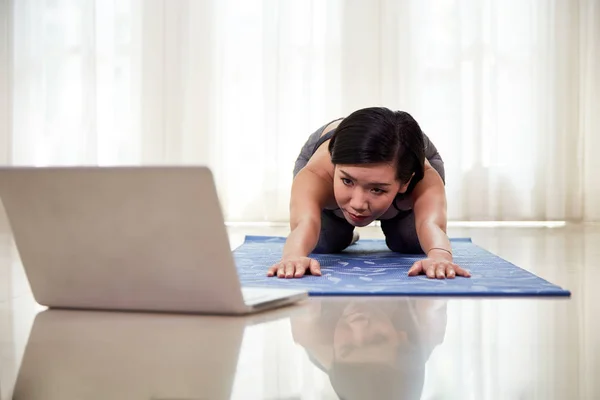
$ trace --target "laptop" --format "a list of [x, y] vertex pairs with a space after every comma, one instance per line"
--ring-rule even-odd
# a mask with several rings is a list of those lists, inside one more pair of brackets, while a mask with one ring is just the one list
[[0, 167], [0, 195], [24, 269], [36, 301], [43, 306], [61, 308], [224, 314], [247, 314], [297, 302], [309, 296], [305, 290], [241, 287], [212, 172], [207, 166], [30, 167]]
[[[274, 312], [234, 318], [228, 317], [146, 313], [131, 313], [50, 309], [36, 314], [12, 392], [14, 400], [137, 399], [168, 400], [248, 398], [247, 387], [235, 385], [235, 381], [244, 379], [244, 369], [237, 369], [238, 363], [256, 362], [250, 342], [245, 352], [244, 334], [265, 324], [278, 323], [289, 313], [287, 309]], [[292, 308], [299, 312], [305, 308]]]

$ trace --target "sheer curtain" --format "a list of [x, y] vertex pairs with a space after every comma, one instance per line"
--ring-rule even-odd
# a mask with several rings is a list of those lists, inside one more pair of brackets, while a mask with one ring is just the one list
[[411, 112], [439, 148], [446, 163], [449, 215], [452, 220], [600, 220], [600, 160], [595, 154], [600, 146], [600, 5], [594, 0], [517, 1], [387, 0], [344, 1], [220, 0], [0, 0], [0, 163], [22, 165], [207, 164], [213, 168], [227, 221], [286, 221], [293, 163], [306, 137], [323, 123], [365, 106], [380, 105]]

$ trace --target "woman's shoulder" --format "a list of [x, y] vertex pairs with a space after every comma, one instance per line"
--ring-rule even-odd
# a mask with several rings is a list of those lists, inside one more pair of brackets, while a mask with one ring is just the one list
[[334, 168], [328, 149], [328, 145], [320, 145], [315, 151], [310, 158], [305, 168], [309, 169], [321, 176], [329, 181], [333, 182]]
[[324, 137], [325, 135], [332, 134], [339, 125], [342, 122], [343, 118], [339, 118], [339, 119], [333, 121], [326, 125], [323, 130], [320, 136], [320, 137]]
[[328, 148], [328, 143], [332, 135], [342, 119], [335, 120], [326, 125], [322, 131], [320, 136], [320, 140], [316, 143], [316, 147], [309, 160], [306, 166], [308, 168], [320, 175], [327, 178], [332, 181], [333, 179], [334, 167], [331, 161], [331, 157]]

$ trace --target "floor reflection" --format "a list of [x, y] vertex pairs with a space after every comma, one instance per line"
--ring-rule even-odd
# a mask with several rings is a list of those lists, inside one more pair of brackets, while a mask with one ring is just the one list
[[314, 301], [306, 315], [291, 318], [291, 324], [294, 341], [303, 347], [312, 363], [328, 375], [333, 389], [341, 399], [366, 399], [370, 398], [387, 399], [421, 399], [425, 375], [425, 365], [435, 347], [442, 343], [445, 335], [447, 318], [446, 302], [417, 299], [378, 301], [359, 299], [343, 302]]
[[[545, 400], [600, 399], [600, 293], [595, 286], [600, 278], [600, 227], [577, 226], [552, 230], [502, 229], [472, 229], [453, 232], [453, 236], [472, 237], [477, 244], [573, 292], [571, 299], [450, 299], [440, 302], [425, 298], [312, 298], [307, 307], [292, 312], [282, 311], [283, 318], [267, 324], [207, 324], [174, 315], [159, 319], [166, 324], [156, 324], [157, 319], [131, 318], [134, 314], [56, 314], [54, 309], [35, 316], [39, 308], [32, 299], [27, 280], [9, 236], [0, 231], [0, 399], [16, 399], [163, 398], [173, 395], [183, 398], [221, 398], [244, 399], [371, 399], [375, 398], [468, 399], [541, 399]], [[260, 229], [256, 233], [270, 235], [279, 232]]]
[[252, 325], [254, 321], [247, 318], [205, 317], [142, 313], [118, 313], [91, 311], [46, 310], [36, 315], [25, 350], [14, 388], [14, 400], [125, 399], [193, 399], [197, 398], [226, 399], [230, 398], [238, 360], [238, 354], [246, 326]]

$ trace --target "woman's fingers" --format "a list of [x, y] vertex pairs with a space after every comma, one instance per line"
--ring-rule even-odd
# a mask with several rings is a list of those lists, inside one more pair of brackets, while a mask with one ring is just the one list
[[320, 264], [317, 260], [307, 257], [297, 257], [285, 260], [283, 260], [278, 263], [273, 265], [268, 269], [267, 274], [268, 277], [276, 276], [279, 278], [300, 278], [309, 272], [313, 275], [318, 276], [322, 276]]
[[320, 265], [318, 261], [307, 257], [285, 261], [280, 262], [269, 267], [266, 275], [270, 277], [275, 276], [279, 278], [302, 278], [310, 268], [310, 273], [317, 276], [321, 275]]
[[470, 272], [456, 265], [455, 266], [455, 270], [457, 274], [457, 275], [465, 277], [469, 277], [471, 276]]
[[310, 263], [310, 259], [303, 259], [303, 260], [297, 263], [296, 264], [295, 272], [294, 277], [299, 278], [303, 276], [305, 272], [309, 267]]
[[286, 278], [290, 278], [294, 276], [295, 268], [295, 263], [291, 261], [290, 261], [285, 264], [285, 276]]
[[310, 266], [309, 266], [311, 274], [317, 276], [321, 276], [321, 274], [320, 263], [315, 259], [311, 259], [310, 262]]
[[446, 276], [445, 271], [445, 267], [442, 263], [442, 265], [438, 265], [435, 269], [436, 273], [436, 277], [439, 279], [444, 279]]
[[422, 272], [423, 268], [422, 265], [422, 261], [416, 261], [409, 270], [408, 272], [408, 276], [414, 276], [418, 275]]
[[408, 275], [411, 276], [417, 275], [422, 271], [429, 279], [453, 279], [457, 276], [470, 277], [470, 273], [466, 270], [453, 263], [443, 262], [432, 262], [429, 260], [422, 260], [415, 263], [409, 270]]
[[270, 277], [271, 277], [278, 273], [277, 272], [279, 268], [279, 263], [277, 264], [275, 264], [269, 268], [267, 272], [267, 276]]
[[431, 264], [426, 267], [426, 274], [428, 278], [434, 279], [436, 276], [435, 269], [435, 265]]
[[453, 267], [449, 267], [446, 275], [448, 279], [452, 279], [455, 278], [455, 269]]

